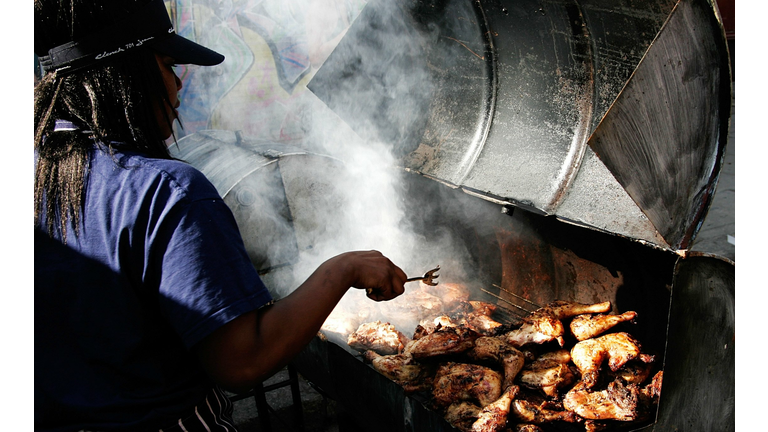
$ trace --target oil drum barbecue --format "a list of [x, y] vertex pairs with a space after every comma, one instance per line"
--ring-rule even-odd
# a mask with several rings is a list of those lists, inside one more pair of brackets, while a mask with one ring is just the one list
[[[729, 125], [731, 94], [727, 46], [716, 6], [711, 0], [397, 1], [373, 0], [368, 3], [307, 87], [363, 138], [388, 145], [397, 160], [403, 203], [416, 243], [435, 244], [433, 257], [416, 250], [412, 275], [441, 263], [439, 284], [406, 284], [406, 294], [387, 303], [357, 302], [366, 293], [350, 292], [326, 321], [321, 332], [292, 363], [303, 376], [345, 408], [366, 431], [545, 430], [564, 431], [623, 430], [735, 430], [734, 263], [723, 258], [689, 251], [716, 187]], [[335, 234], [325, 222], [340, 218], [333, 187], [318, 181], [320, 172], [343, 172], [345, 162], [280, 143], [251, 140], [234, 131], [208, 131], [179, 139], [177, 156], [196, 165], [211, 179], [236, 217], [251, 257], [269, 287], [296, 284], [291, 270], [303, 255]], [[396, 34], [400, 43], [388, 51], [383, 40]], [[355, 95], [360, 82], [367, 84], [365, 97]], [[401, 115], [402, 101], [417, 115]], [[406, 78], [416, 75], [427, 78], [413, 85]], [[455, 249], [442, 247], [447, 232]], [[227, 146], [227, 156], [210, 150]]]

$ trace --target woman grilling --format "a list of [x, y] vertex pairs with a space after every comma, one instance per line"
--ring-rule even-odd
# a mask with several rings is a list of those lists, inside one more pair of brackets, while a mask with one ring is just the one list
[[47, 72], [35, 88], [35, 429], [43, 431], [233, 431], [231, 405], [219, 388], [245, 392], [280, 369], [309, 342], [349, 287], [367, 289], [373, 301], [389, 300], [403, 293], [406, 274], [377, 251], [348, 252], [325, 261], [295, 292], [274, 303], [248, 258], [232, 214], [209, 181], [193, 167], [170, 157], [164, 141], [172, 135], [181, 82], [172, 69], [177, 64], [217, 65], [225, 59], [221, 55], [175, 34], [163, 0], [35, 0], [35, 50]]

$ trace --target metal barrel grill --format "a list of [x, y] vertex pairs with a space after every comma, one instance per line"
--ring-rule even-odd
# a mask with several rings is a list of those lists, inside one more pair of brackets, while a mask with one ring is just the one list
[[[635, 310], [639, 318], [630, 330], [659, 360], [665, 375], [657, 412], [648, 421], [615, 430], [734, 430], [735, 390], [734, 263], [724, 258], [688, 251], [708, 208], [717, 183], [729, 125], [731, 101], [730, 65], [724, 32], [714, 3], [706, 0], [370, 1], [307, 87], [363, 139], [385, 144], [398, 161], [404, 212], [414, 236], [429, 240], [447, 231], [462, 251], [461, 258], [449, 254], [423, 264], [425, 269], [441, 264], [441, 280], [466, 283], [480, 299], [510, 311], [559, 300], [589, 303], [611, 300], [614, 312]], [[211, 179], [235, 214], [252, 260], [270, 286], [290, 287], [302, 278], [292, 271], [302, 255], [335, 237], [345, 227], [327, 222], [348, 218], [337, 187], [319, 173], [345, 174], [345, 161], [288, 145], [252, 139], [232, 131], [204, 131], [179, 140], [176, 156], [197, 166]], [[454, 430], [421, 394], [406, 395], [401, 387], [374, 371], [342, 340], [327, 335], [315, 338], [293, 363], [300, 373], [345, 407], [367, 431], [429, 431]], [[583, 430], [583, 426], [559, 425], [555, 430]]]

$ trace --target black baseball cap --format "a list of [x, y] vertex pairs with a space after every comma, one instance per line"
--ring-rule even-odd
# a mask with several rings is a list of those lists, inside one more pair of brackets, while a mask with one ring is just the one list
[[36, 53], [44, 70], [67, 73], [93, 66], [143, 47], [149, 47], [158, 52], [173, 57], [178, 64], [193, 64], [205, 66], [217, 65], [226, 58], [221, 54], [176, 34], [163, 0], [151, 0], [149, 3], [119, 21], [76, 41], [72, 41], [49, 49], [46, 53]]

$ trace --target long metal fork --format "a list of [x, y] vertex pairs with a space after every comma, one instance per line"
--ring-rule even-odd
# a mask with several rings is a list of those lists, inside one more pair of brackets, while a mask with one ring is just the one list
[[437, 274], [435, 274], [440, 268], [439, 264], [437, 267], [426, 272], [423, 276], [419, 277], [414, 277], [406, 279], [405, 283], [409, 282], [423, 280], [425, 284], [432, 286], [438, 285], [438, 282], [434, 281], [440, 276]]
[[[509, 297], [505, 298], [498, 295], [483, 288], [480, 289], [486, 293], [514, 308], [515, 309], [504, 308], [521, 317], [526, 317], [535, 310], [540, 308], [540, 306], [523, 297], [503, 288], [499, 285], [493, 284], [494, 287], [516, 299], [516, 301], [511, 301]], [[521, 305], [523, 302], [525, 306]]]

